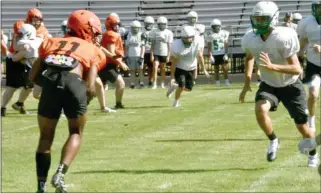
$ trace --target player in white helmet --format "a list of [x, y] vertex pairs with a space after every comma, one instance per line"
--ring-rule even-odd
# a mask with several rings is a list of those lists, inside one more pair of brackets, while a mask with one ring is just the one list
[[25, 65], [25, 73], [22, 78], [24, 78], [26, 82], [27, 81], [29, 86], [25, 87], [25, 92], [21, 92], [19, 96], [18, 101], [14, 104], [11, 106], [17, 111], [18, 111], [23, 114], [27, 114], [27, 113], [24, 109], [24, 103], [33, 89], [33, 94], [34, 98], [38, 99], [40, 98], [41, 90], [42, 90], [40, 86], [35, 84], [34, 83], [33, 85], [29, 79], [29, 72], [33, 65], [33, 64], [39, 56], [38, 53], [38, 49], [43, 40], [43, 39], [36, 36], [36, 30], [34, 26], [30, 24], [23, 24], [19, 30], [19, 38], [17, 41], [17, 52], [11, 57], [14, 62], [20, 62]]
[[160, 65], [161, 79], [161, 87], [165, 89], [165, 82], [166, 78], [165, 71], [166, 64], [169, 62], [170, 58], [170, 52], [171, 44], [173, 40], [173, 33], [169, 30], [167, 28], [167, 24], [168, 22], [166, 17], [162, 16], [160, 16], [157, 20], [157, 29], [153, 30], [151, 36], [152, 41], [151, 50], [151, 61], [153, 61], [153, 85], [152, 89], [156, 89], [157, 87], [157, 74], [158, 68]]
[[151, 61], [151, 57], [150, 54], [152, 41], [151, 40], [151, 31], [153, 30], [155, 21], [154, 22], [154, 18], [150, 16], [147, 16], [144, 20], [144, 24], [143, 35], [145, 38], [145, 48], [144, 63], [145, 63], [144, 68], [144, 72], [145, 72], [147, 67], [148, 79], [148, 85], [151, 89], [152, 85], [153, 65], [153, 61]]
[[[279, 103], [282, 102], [285, 107], [294, 121], [298, 130], [304, 138], [313, 138], [314, 134], [309, 128], [307, 122], [308, 118], [306, 100], [306, 94], [302, 83], [299, 78], [299, 76], [302, 70], [296, 53], [299, 51], [300, 47], [297, 35], [293, 29], [281, 26], [277, 27], [279, 12], [278, 6], [273, 1], [260, 1], [254, 6], [252, 14], [250, 17], [252, 26], [254, 30], [246, 33], [242, 40], [242, 48], [246, 54], [245, 65], [245, 83], [239, 97], [240, 102], [244, 102], [247, 91], [252, 91], [250, 86], [254, 60], [258, 63], [261, 73], [261, 83], [255, 97], [255, 109], [256, 119], [259, 125], [270, 141], [270, 144], [267, 151], [267, 161], [274, 161], [277, 157], [277, 152], [280, 142], [273, 129], [272, 122], [268, 111], [276, 111]], [[315, 149], [309, 152], [308, 163], [308, 167], [316, 167], [318, 162], [318, 157]]]
[[292, 21], [294, 24], [298, 24], [302, 19], [302, 15], [299, 13], [297, 12], [293, 14], [293, 18]]
[[125, 42], [125, 53], [127, 60], [127, 64], [130, 70], [131, 76], [131, 81], [130, 86], [132, 89], [135, 88], [135, 83], [136, 73], [140, 74], [139, 75], [139, 80], [138, 80], [140, 88], [144, 88], [143, 75], [143, 65], [144, 61], [145, 45], [145, 38], [142, 33], [141, 30], [141, 25], [139, 21], [135, 20], [130, 25], [131, 30], [129, 33]]
[[[320, 57], [321, 51], [321, 47], [320, 43], [321, 39], [321, 30], [320, 26], [321, 22], [321, 1], [316, 0], [312, 2], [312, 15], [308, 16], [301, 20], [298, 26], [297, 32], [300, 39], [300, 50], [299, 54], [303, 59], [305, 50], [307, 59], [303, 82], [307, 84], [309, 88], [308, 104], [309, 114], [308, 123], [310, 128], [315, 132], [315, 115], [316, 107], [318, 100], [320, 90], [321, 76], [321, 61]], [[307, 47], [307, 50], [304, 49]]]
[[[201, 52], [203, 56], [203, 53], [205, 45], [205, 40], [204, 36], [205, 30], [205, 25], [201, 24], [198, 23], [198, 16], [197, 12], [193, 11], [189, 11], [187, 15], [187, 25], [194, 27], [194, 28], [196, 31], [196, 35], [195, 37], [196, 41], [199, 41], [201, 48]], [[197, 75], [197, 67], [194, 72], [194, 78], [196, 81]]]
[[212, 30], [212, 33], [207, 37], [208, 49], [208, 53], [210, 60], [210, 64], [214, 65], [215, 75], [216, 85], [220, 87], [219, 73], [220, 67], [222, 67], [224, 75], [225, 83], [225, 85], [230, 86], [230, 82], [228, 78], [229, 62], [230, 61], [228, 55], [228, 44], [229, 32], [221, 29], [222, 24], [220, 20], [219, 19], [215, 19], [211, 22], [210, 26]]
[[172, 57], [171, 72], [171, 81], [166, 95], [169, 97], [176, 88], [175, 99], [172, 107], [176, 107], [180, 106], [179, 101], [181, 95], [184, 90], [191, 91], [193, 87], [194, 83], [194, 78], [193, 73], [197, 66], [197, 61], [199, 58], [201, 68], [208, 77], [208, 74], [204, 66], [204, 62], [201, 51], [201, 47], [198, 41], [195, 39], [196, 33], [195, 29], [191, 26], [183, 26], [181, 30], [181, 39], [177, 39], [173, 42], [171, 52]]
[[63, 20], [65, 21], [62, 21], [61, 26], [61, 33], [62, 35], [60, 36], [64, 36], [67, 32], [67, 20]]
[[293, 28], [295, 31], [297, 28], [297, 24], [296, 24], [292, 22], [293, 20], [293, 14], [290, 12], [286, 12], [284, 17], [284, 21], [282, 25], [283, 26]]

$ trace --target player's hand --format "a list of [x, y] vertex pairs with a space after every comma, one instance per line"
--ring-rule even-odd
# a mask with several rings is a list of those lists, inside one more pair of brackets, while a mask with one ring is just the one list
[[121, 67], [123, 71], [128, 71], [129, 69], [127, 65], [123, 62], [121, 62], [120, 67]]
[[268, 55], [268, 53], [261, 52], [260, 55], [260, 59], [261, 63], [259, 65], [262, 67], [267, 68], [265, 69], [272, 70], [273, 68], [273, 66], [270, 59]]
[[153, 62], [154, 60], [154, 55], [152, 53], [150, 56], [150, 61]]
[[208, 73], [206, 69], [204, 69], [204, 73], [207, 78], [210, 78], [210, 74]]
[[215, 60], [213, 56], [214, 55], [210, 55], [209, 60], [210, 60], [210, 64], [214, 64], [215, 62]]
[[170, 60], [170, 56], [167, 56], [166, 61], [167, 64]]
[[311, 150], [316, 149], [317, 145], [316, 140], [313, 138], [305, 138], [301, 140], [300, 141], [298, 145], [298, 150], [303, 154], [308, 155]]
[[239, 102], [244, 103], [245, 99], [244, 101], [247, 92], [249, 91], [252, 92], [250, 85], [248, 86], [244, 86], [239, 96]]
[[321, 53], [321, 46], [317, 44], [315, 44], [312, 46], [314, 51], [317, 53]]
[[228, 54], [226, 54], [223, 56], [223, 59], [226, 63], [229, 59]]

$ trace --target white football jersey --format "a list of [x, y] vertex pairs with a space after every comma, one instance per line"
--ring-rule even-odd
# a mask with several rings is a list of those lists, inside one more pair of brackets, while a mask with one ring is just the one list
[[152, 43], [151, 38], [151, 33], [152, 29], [151, 31], [144, 30], [144, 32], [143, 32], [146, 39], [145, 40], [145, 53], [150, 53], [151, 47], [151, 41]]
[[19, 40], [17, 43], [17, 45], [23, 45], [28, 44], [28, 48], [26, 54], [25, 53], [24, 57], [26, 60], [21, 61], [30, 67], [32, 67], [31, 63], [30, 63], [29, 59], [36, 58], [38, 58], [39, 57], [38, 50], [40, 46], [43, 41], [43, 39], [38, 37], [34, 38], [36, 39], [24, 40]]
[[300, 39], [304, 39], [306, 38], [308, 39], [307, 56], [307, 60], [312, 63], [318, 66], [321, 66], [321, 62], [320, 57], [321, 57], [320, 53], [317, 53], [314, 51], [312, 46], [315, 44], [320, 45], [321, 39], [321, 27], [317, 22], [314, 16], [309, 16], [300, 21], [300, 23], [298, 25], [297, 32], [299, 36]]
[[176, 39], [172, 44], [171, 50], [171, 54], [174, 56], [180, 57], [178, 58], [178, 62], [176, 66], [176, 67], [184, 70], [189, 71], [193, 70], [197, 68], [197, 55], [201, 48], [201, 47], [198, 41], [193, 41], [193, 42], [190, 47], [186, 48], [184, 44], [182, 39]]
[[224, 43], [226, 41], [228, 41], [229, 33], [228, 31], [224, 30], [220, 30], [219, 33], [217, 33], [211, 32], [206, 39], [207, 44], [208, 43], [211, 43], [212, 49], [211, 51], [213, 55], [221, 55], [225, 54], [225, 50]]
[[289, 27], [295, 30], [296, 32], [297, 28], [297, 24], [293, 23], [287, 23], [283, 22], [281, 26], [285, 27]]
[[154, 49], [154, 55], [163, 56], [168, 56], [168, 42], [170, 45], [173, 41], [173, 34], [170, 30], [166, 29], [162, 31], [161, 31], [158, 29], [154, 29], [151, 33], [151, 40], [155, 42]]
[[[260, 53], [263, 52], [268, 53], [270, 59], [273, 64], [282, 65], [287, 64], [287, 58], [295, 54], [299, 51], [300, 47], [298, 38], [296, 32], [291, 28], [285, 27], [276, 27], [265, 41], [262, 40], [261, 36], [256, 34], [252, 31], [248, 31], [244, 36], [242, 40], [242, 47], [245, 53], [248, 53], [254, 56], [257, 63], [260, 64]], [[261, 79], [266, 83], [271, 86], [276, 87], [283, 87], [291, 84], [295, 82], [299, 77], [299, 75], [294, 75], [278, 72], [267, 70], [263, 68], [258, 65], [261, 72]]]
[[129, 32], [126, 40], [125, 41], [125, 45], [126, 45], [128, 49], [127, 50], [127, 56], [130, 57], [140, 57], [141, 53], [141, 47], [144, 46], [145, 42], [145, 41], [142, 36], [142, 33], [140, 32], [135, 35], [134, 35], [130, 32]]

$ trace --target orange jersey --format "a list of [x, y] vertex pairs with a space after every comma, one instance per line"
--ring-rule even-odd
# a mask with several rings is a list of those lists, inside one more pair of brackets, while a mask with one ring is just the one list
[[99, 48], [93, 44], [85, 40], [75, 37], [66, 37], [62, 38], [58, 37], [56, 38], [48, 38], [44, 40], [39, 49], [39, 56], [44, 59], [49, 55], [53, 54], [60, 55], [66, 55], [71, 57], [81, 63], [85, 71], [88, 71], [91, 65], [96, 65], [99, 71], [106, 62], [105, 57], [101, 57], [101, 55], [98, 50]]
[[[120, 56], [124, 57], [124, 51], [122, 39], [119, 33], [116, 32], [112, 30], [107, 30], [103, 35], [102, 37], [101, 44], [103, 47], [107, 48], [107, 45], [111, 44], [115, 44], [115, 54]], [[115, 64], [114, 60], [111, 58], [107, 58], [107, 63], [111, 63]]]

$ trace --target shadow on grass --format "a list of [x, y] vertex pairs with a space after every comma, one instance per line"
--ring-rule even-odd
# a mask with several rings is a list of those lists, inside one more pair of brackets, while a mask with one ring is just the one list
[[160, 106], [156, 105], [151, 105], [153, 106], [135, 106], [127, 107], [126, 105], [125, 109], [151, 109], [164, 108], [171, 107], [167, 105], [168, 106], [164, 106], [158, 105]]
[[[173, 139], [155, 140], [155, 142], [165, 142], [174, 143], [191, 142], [220, 142], [237, 141], [268, 141], [268, 139], [266, 138], [232, 138], [227, 138], [225, 139]], [[300, 139], [300, 137], [296, 137], [298, 138], [281, 138], [282, 141], [287, 141], [285, 140], [292, 141], [296, 141]]]
[[211, 172], [230, 171], [247, 171], [251, 172], [251, 171], [255, 172], [257, 171], [269, 169], [268, 167], [262, 167], [258, 168], [232, 168], [212, 169], [192, 169], [188, 170], [180, 169], [177, 170], [173, 169], [164, 169], [144, 170], [129, 170], [125, 169], [117, 170], [91, 170], [83, 171], [71, 172], [74, 174], [102, 174], [115, 173], [134, 174], [143, 174], [154, 173], [171, 174], [190, 173], [200, 173]]

